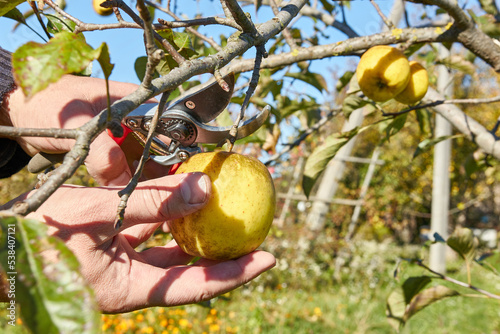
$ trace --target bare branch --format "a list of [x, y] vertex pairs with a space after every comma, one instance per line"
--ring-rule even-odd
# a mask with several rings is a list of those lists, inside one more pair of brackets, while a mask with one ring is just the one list
[[393, 23], [385, 16], [378, 5], [374, 0], [370, 0], [370, 2], [374, 7], [377, 12], [382, 19], [385, 25], [390, 29], [394, 29], [395, 27]]
[[246, 93], [245, 98], [243, 102], [241, 107], [240, 112], [231, 129], [229, 135], [229, 151], [231, 151], [237, 136], [238, 128], [239, 124], [243, 119], [251, 97], [253, 94], [258, 84], [260, 75], [259, 76], [261, 62], [263, 57], [267, 54], [264, 47], [256, 47], [256, 55], [254, 67], [251, 80]]
[[243, 11], [236, 0], [222, 0], [222, 1], [230, 11], [232, 16], [236, 22], [240, 25], [243, 30], [243, 32], [249, 34], [253, 37], [258, 37], [259, 33], [251, 20]]
[[137, 186], [144, 167], [149, 157], [151, 144], [159, 121], [159, 118], [164, 109], [169, 96], [170, 92], [163, 93], [156, 111], [151, 120], [146, 141], [145, 142], [142, 156], [132, 178], [124, 189], [121, 190], [118, 194], [120, 197], [120, 202], [118, 206], [116, 219], [115, 220], [115, 229], [119, 229], [122, 225], [128, 201], [130, 196]]
[[145, 43], [147, 54], [147, 60], [146, 71], [143, 79], [141, 84], [147, 89], [150, 87], [156, 67], [164, 56], [164, 52], [156, 47], [154, 40], [154, 35], [155, 33], [152, 26], [152, 19], [148, 10], [143, 1], [144, 0], [137, 0], [137, 8], [142, 19], [143, 23], [145, 39]]
[[[283, 30], [282, 34], [285, 39], [291, 50], [292, 51], [298, 48], [298, 47], [291, 33], [289, 28], [288, 27]], [[270, 5], [273, 11], [274, 15], [275, 15], [279, 13], [279, 9], [275, 1], [276, 0], [270, 0]]]
[[411, 260], [410, 262], [416, 263], [419, 266], [425, 269], [435, 275], [439, 278], [443, 280], [447, 281], [459, 286], [471, 289], [488, 297], [493, 299], [497, 299], [500, 300], [500, 295], [496, 295], [487, 291], [477, 287], [471, 284], [460, 281], [448, 276], [444, 275], [433, 270], [427, 266], [420, 260]]
[[75, 139], [78, 135], [79, 131], [75, 129], [62, 129], [56, 128], [50, 129], [28, 128], [20, 128], [8, 126], [0, 126], [0, 132], [2, 136], [13, 137], [46, 137], [71, 139]]
[[[434, 106], [434, 110], [450, 122], [455, 128], [466, 136], [470, 140], [476, 143], [484, 152], [493, 156], [498, 160], [500, 160], [500, 141], [498, 141], [495, 135], [474, 119], [466, 114], [456, 106], [452, 104], [443, 104]], [[424, 102], [445, 100], [443, 96], [430, 87]]]
[[338, 107], [339, 108], [334, 108], [328, 111], [328, 113], [317, 122], [313, 125], [304, 131], [296, 140], [291, 143], [286, 145], [285, 149], [275, 154], [268, 159], [265, 163], [265, 165], [269, 165], [273, 162], [278, 161], [282, 156], [290, 151], [295, 147], [299, 146], [309, 135], [317, 131], [324, 125], [328, 123], [332, 118], [336, 116], [341, 112], [342, 112], [342, 108]]

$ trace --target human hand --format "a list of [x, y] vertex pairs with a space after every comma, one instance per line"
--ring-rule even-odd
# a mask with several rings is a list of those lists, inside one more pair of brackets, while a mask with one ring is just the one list
[[62, 239], [74, 253], [80, 262], [82, 274], [93, 287], [100, 309], [107, 313], [126, 312], [142, 308], [156, 306], [171, 306], [204, 301], [231, 290], [249, 281], [275, 265], [275, 259], [271, 254], [261, 251], [254, 252], [235, 260], [223, 262], [200, 260], [193, 265], [186, 265], [194, 258], [183, 252], [177, 244], [173, 241], [164, 246], [151, 248], [141, 252], [134, 251], [136, 247], [149, 238], [164, 221], [171, 220], [196, 211], [206, 204], [211, 190], [211, 181], [204, 173], [194, 173], [169, 176], [139, 183], [129, 200], [122, 227], [116, 231], [114, 227], [114, 221], [119, 198], [116, 194], [117, 188], [108, 187], [88, 188], [66, 185], [61, 187], [35, 212], [27, 217], [45, 221], [49, 228], [49, 233]]
[[[106, 89], [105, 81], [101, 79], [67, 75], [44, 90], [27, 100], [20, 89], [16, 89], [9, 97], [7, 101], [7, 112], [13, 126], [28, 128], [64, 128], [69, 129], [81, 126], [107, 107]], [[89, 154], [85, 161], [89, 172], [101, 185], [125, 185], [131, 178], [131, 169], [142, 154], [143, 147], [130, 135], [121, 147], [106, 133], [102, 133], [91, 143]], [[63, 153], [69, 151], [74, 144], [74, 140], [37, 137], [26, 137], [16, 139], [26, 152], [32, 156], [39, 152], [54, 153]], [[111, 103], [131, 93], [137, 89], [137, 85], [117, 82], [110, 82], [110, 91]], [[168, 169], [149, 161], [143, 173], [148, 179], [161, 176], [168, 174]], [[124, 152], [121, 148], [127, 148]]]

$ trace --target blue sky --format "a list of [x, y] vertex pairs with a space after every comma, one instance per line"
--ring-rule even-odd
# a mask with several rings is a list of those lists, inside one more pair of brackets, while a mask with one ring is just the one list
[[[111, 78], [112, 80], [139, 83], [134, 70], [134, 63], [136, 58], [145, 55], [141, 30], [130, 29], [85, 32], [87, 42], [95, 48], [105, 41], [109, 47], [112, 61], [115, 65]], [[348, 21], [357, 32], [362, 35], [379, 31], [381, 22], [378, 15], [369, 1], [351, 1], [351, 8], [347, 13]], [[21, 45], [31, 40], [42, 42], [36, 35], [27, 28], [22, 26], [12, 33], [14, 21], [6, 18], [0, 18], [0, 30], [4, 36], [0, 45], [4, 48], [12, 51]], [[67, 11], [71, 14], [85, 22], [92, 23], [110, 23], [115, 22], [114, 16], [104, 17], [99, 16], [93, 11], [90, 0], [86, 1], [67, 0]], [[178, 4], [185, 5], [178, 8], [178, 14], [186, 13], [191, 15], [195, 13], [202, 13], [206, 16], [217, 15], [221, 14], [220, 5], [218, 1], [203, 0], [199, 1], [191, 0], [177, 0]], [[338, 70], [346, 66], [346, 58], [338, 58], [326, 62], [327, 67]], [[342, 40], [347, 37], [331, 28], [326, 28], [325, 33], [329, 35], [332, 41]], [[221, 31], [219, 27], [200, 27], [203, 33], [217, 37]], [[392, 1], [379, 1], [379, 6], [387, 14], [392, 6]], [[261, 9], [257, 16], [256, 21], [262, 22], [269, 19], [270, 15]], [[28, 22], [34, 28], [40, 32], [39, 24], [32, 17]], [[297, 27], [307, 34], [311, 27], [310, 23]], [[17, 7], [24, 12], [30, 8], [26, 3]], [[99, 67], [94, 66], [95, 76], [100, 76]], [[250, 11], [255, 20], [255, 13], [252, 7], [245, 10]], [[135, 1], [128, 0], [127, 3], [132, 6]], [[325, 63], [319, 67], [324, 70]], [[157, 14], [167, 19], [166, 15]], [[124, 18], [129, 20], [125, 13]], [[253, 55], [254, 51], [248, 54]]]

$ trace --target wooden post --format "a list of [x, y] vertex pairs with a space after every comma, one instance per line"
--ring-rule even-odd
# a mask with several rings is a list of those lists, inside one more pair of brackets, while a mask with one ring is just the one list
[[[431, 221], [431, 234], [437, 233], [446, 239], [448, 235], [448, 228], [450, 192], [450, 185], [449, 170], [451, 158], [451, 140], [448, 139], [440, 142], [434, 146], [434, 152], [433, 181], [432, 196]], [[435, 271], [444, 274], [446, 270], [446, 245], [441, 243], [437, 243], [430, 246], [430, 268]], [[437, 71], [437, 85], [438, 91], [442, 93], [446, 98], [450, 98], [452, 91], [452, 77], [447, 67], [443, 65], [439, 65]], [[436, 113], [435, 138], [451, 135], [452, 130], [451, 124], [441, 116]], [[436, 45], [439, 51], [439, 55], [441, 59], [449, 57], [449, 51], [443, 45]]]

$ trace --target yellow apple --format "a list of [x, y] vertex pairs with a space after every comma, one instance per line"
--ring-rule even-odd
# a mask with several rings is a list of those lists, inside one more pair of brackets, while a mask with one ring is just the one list
[[169, 223], [171, 232], [178, 245], [188, 254], [214, 260], [227, 260], [237, 258], [251, 252], [261, 245], [268, 233], [273, 221], [276, 204], [275, 191], [273, 181], [265, 165], [255, 158], [235, 153], [221, 151], [196, 154], [180, 165], [176, 173], [202, 172], [208, 175], [212, 182], [212, 193], [206, 206], [194, 213]]
[[93, 0], [93, 7], [95, 11], [98, 15], [104, 16], [108, 16], [112, 14], [113, 13], [113, 9], [111, 8], [100, 7], [101, 3], [105, 2], [107, 0]]
[[409, 82], [410, 76], [410, 66], [408, 61], [403, 52], [393, 47], [385, 45], [381, 45], [372, 47], [363, 54], [357, 67], [356, 74], [359, 86], [363, 93], [369, 98], [378, 102], [383, 102], [393, 98], [403, 90]]
[[405, 89], [394, 98], [398, 101], [405, 104], [412, 105], [418, 103], [425, 95], [427, 91], [429, 83], [428, 75], [427, 71], [421, 64], [416, 61], [411, 61], [410, 64], [411, 77], [409, 82]]

